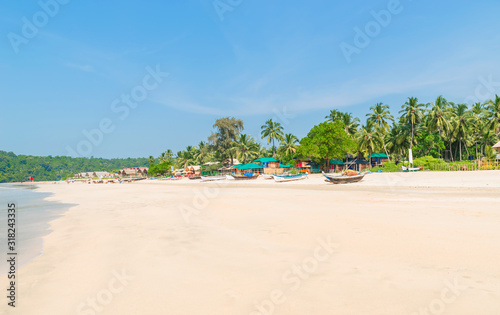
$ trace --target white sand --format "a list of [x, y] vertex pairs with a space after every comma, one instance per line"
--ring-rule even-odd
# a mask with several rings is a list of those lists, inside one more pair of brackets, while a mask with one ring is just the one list
[[[54, 192], [53, 200], [78, 204], [52, 223], [54, 232], [45, 238], [45, 254], [19, 271], [18, 306], [14, 311], [6, 307], [6, 299], [0, 306], [0, 313], [27, 314], [260, 314], [291, 314], [500, 314], [500, 171], [485, 172], [369, 174], [362, 183], [347, 185], [326, 184], [321, 176], [313, 176], [307, 180], [287, 183], [267, 181], [206, 183], [186, 180], [170, 182], [146, 181], [130, 184], [87, 185], [75, 184], [42, 185], [40, 190]], [[133, 278], [115, 276], [124, 271]]]

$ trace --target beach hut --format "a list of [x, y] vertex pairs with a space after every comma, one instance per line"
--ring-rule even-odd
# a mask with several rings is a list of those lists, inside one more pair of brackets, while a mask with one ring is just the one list
[[297, 160], [297, 162], [295, 166], [297, 168], [299, 168], [303, 171], [301, 172], [318, 173], [320, 172], [320, 169], [319, 164], [316, 163], [311, 160]]
[[381, 166], [382, 166], [382, 163], [384, 163], [388, 161], [388, 156], [384, 153], [374, 153], [368, 156], [369, 160], [372, 167]]
[[344, 163], [344, 162], [340, 160], [333, 159], [329, 161], [329, 172], [339, 172], [343, 171]]
[[262, 173], [264, 168], [262, 166], [255, 163], [250, 163], [246, 164], [238, 165], [235, 169], [240, 173], [247, 173], [251, 172], [252, 173], [256, 173], [260, 174]]
[[148, 167], [135, 167], [131, 168], [126, 168], [122, 169], [119, 173], [122, 177], [146, 177], [149, 169]]
[[365, 159], [361, 157], [357, 157], [355, 158], [349, 158], [345, 164], [347, 165], [349, 169], [359, 171], [361, 171], [365, 169], [370, 167], [370, 163], [365, 160]]
[[281, 163], [272, 157], [263, 157], [265, 158], [260, 158], [253, 161], [253, 163], [259, 164], [260, 165], [264, 168], [279, 168]]
[[283, 168], [281, 163], [275, 159], [271, 157], [263, 157], [265, 158], [260, 158], [253, 161], [253, 163], [255, 163], [261, 165], [265, 174], [281, 174], [284, 172], [284, 168]]
[[197, 165], [192, 165], [194, 166], [188, 166], [185, 170], [185, 172], [188, 177], [195, 176], [201, 176], [201, 166]]
[[499, 160], [500, 160], [500, 142], [499, 142], [492, 147], [492, 148], [496, 150], [497, 151], [497, 155], [496, 159]]

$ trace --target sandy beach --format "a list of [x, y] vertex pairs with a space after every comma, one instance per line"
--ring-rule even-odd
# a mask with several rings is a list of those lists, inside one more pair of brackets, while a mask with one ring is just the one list
[[348, 185], [328, 185], [319, 174], [302, 181], [281, 183], [260, 179], [249, 182], [224, 181], [203, 183], [187, 180], [164, 182], [148, 180], [129, 184], [39, 184], [39, 191], [53, 193], [49, 200], [75, 204], [61, 217], [51, 222], [53, 232], [45, 238], [44, 254], [19, 271], [18, 304], [14, 310], [1, 303], [0, 313], [9, 314], [307, 314], [500, 314], [500, 171], [476, 172], [437, 172], [368, 174], [362, 182]]

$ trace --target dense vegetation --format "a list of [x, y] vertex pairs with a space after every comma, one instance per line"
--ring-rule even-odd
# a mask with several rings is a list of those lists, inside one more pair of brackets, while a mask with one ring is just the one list
[[[496, 154], [492, 147], [499, 140], [500, 126], [500, 97], [496, 96], [494, 100], [474, 104], [470, 107], [466, 104], [456, 104], [440, 96], [433, 102], [424, 105], [414, 97], [409, 97], [399, 110], [399, 117], [395, 119], [388, 105], [378, 103], [371, 107], [364, 124], [350, 113], [343, 112], [333, 109], [325, 118], [325, 123], [313, 127], [307, 136], [300, 140], [292, 134], [286, 134], [282, 125], [269, 118], [261, 128], [261, 137], [272, 147], [268, 149], [257, 142], [251, 135], [243, 134], [244, 126], [241, 120], [230, 117], [218, 119], [213, 126], [215, 130], [206, 142], [201, 142], [196, 146], [189, 146], [175, 155], [169, 149], [158, 158], [161, 160], [171, 160], [174, 165], [182, 168], [188, 165], [201, 164], [212, 161], [237, 158], [244, 163], [259, 157], [274, 157], [287, 164], [295, 159], [310, 158], [319, 163], [327, 163], [332, 156], [338, 158], [347, 153], [367, 158], [371, 153], [381, 152], [387, 154], [392, 162], [407, 160], [410, 148], [416, 159], [428, 156], [453, 162], [474, 159], [495, 159]], [[338, 134], [339, 125], [346, 133]], [[344, 135], [349, 136], [354, 143], [347, 140]], [[156, 160], [150, 156], [151, 162]]]
[[[259, 143], [250, 135], [244, 133], [244, 124], [242, 120], [231, 117], [217, 119], [213, 126], [214, 131], [206, 141], [202, 141], [196, 146], [187, 146], [185, 150], [174, 153], [169, 148], [157, 158], [116, 159], [55, 157], [40, 157], [20, 155], [0, 151], [0, 182], [25, 181], [31, 176], [38, 180], [58, 180], [79, 172], [96, 171], [113, 171], [126, 167], [151, 166], [150, 174], [160, 174], [169, 173], [172, 166], [179, 168], [210, 162], [228, 162], [236, 158], [244, 164], [260, 157], [274, 157], [286, 164], [291, 164], [296, 159], [309, 158], [326, 166], [331, 158], [341, 158], [347, 154], [364, 157], [377, 152], [384, 152], [391, 158], [385, 169], [399, 169], [394, 162], [407, 160], [409, 149], [412, 149], [415, 160], [424, 165], [444, 164], [444, 160], [455, 162], [458, 167], [467, 167], [457, 162], [475, 159], [494, 160], [497, 153], [491, 148], [500, 138], [500, 97], [496, 96], [494, 100], [474, 104], [470, 107], [466, 104], [455, 104], [440, 96], [433, 102], [424, 105], [414, 97], [410, 97], [401, 107], [398, 118], [394, 118], [388, 105], [378, 103], [371, 107], [364, 124], [350, 113], [343, 112], [333, 109], [325, 118], [325, 122], [313, 127], [307, 135], [299, 141], [295, 135], [285, 132], [283, 126], [278, 122], [268, 119], [261, 127], [261, 138], [272, 148], [267, 148]], [[211, 167], [218, 168], [221, 164]]]
[[63, 156], [52, 157], [52, 156], [45, 157], [21, 155], [16, 155], [11, 152], [0, 151], [0, 182], [10, 182], [27, 181], [31, 176], [37, 181], [50, 181], [63, 179], [71, 175], [82, 172], [95, 171], [115, 171], [125, 167], [148, 166], [148, 158], [107, 159], [97, 158], [74, 158]]

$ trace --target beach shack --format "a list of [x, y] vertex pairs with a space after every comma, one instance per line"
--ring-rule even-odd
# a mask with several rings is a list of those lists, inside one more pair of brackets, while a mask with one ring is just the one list
[[125, 168], [118, 172], [118, 176], [119, 175], [123, 177], [146, 177], [149, 169], [148, 167], [134, 167], [132, 168]]
[[496, 159], [499, 160], [500, 160], [500, 142], [496, 143], [498, 144], [495, 144], [492, 148], [496, 150], [497, 152], [497, 154]]
[[247, 164], [241, 164], [235, 167], [236, 172], [240, 174], [251, 173], [258, 174], [262, 174], [264, 169], [262, 166], [255, 163], [249, 163]]
[[346, 163], [345, 164], [347, 165], [348, 169], [354, 170], [359, 172], [365, 169], [370, 168], [370, 163], [363, 158], [361, 157], [356, 157], [354, 158], [348, 158]]
[[301, 172], [306, 173], [304, 172], [313, 173], [319, 173], [320, 171], [320, 169], [319, 164], [316, 163], [311, 160], [297, 160], [295, 167], [301, 169]]
[[329, 161], [329, 167], [328, 172], [342, 172], [344, 167], [344, 162], [340, 160], [339, 160], [334, 159]]
[[388, 156], [384, 153], [374, 153], [370, 155], [369, 156], [368, 158], [372, 167], [381, 166], [382, 166], [382, 164], [388, 161]]
[[266, 174], [281, 174], [283, 173], [285, 168], [281, 167], [284, 165], [275, 159], [271, 157], [263, 157], [265, 158], [260, 158], [253, 161], [253, 163], [258, 164], [263, 167], [263, 172]]
[[201, 166], [197, 165], [192, 165], [194, 166], [190, 166], [186, 167], [185, 172], [185, 176], [190, 177], [197, 176], [201, 176], [201, 170], [202, 170]]

